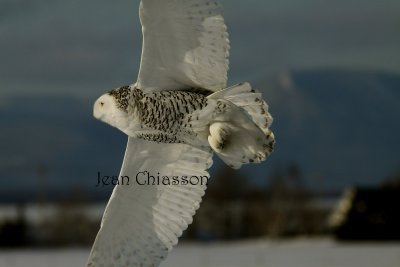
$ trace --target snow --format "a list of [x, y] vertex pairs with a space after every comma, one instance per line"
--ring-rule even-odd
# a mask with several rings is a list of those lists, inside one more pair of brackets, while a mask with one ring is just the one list
[[[338, 243], [328, 239], [279, 241], [257, 241], [234, 243], [221, 243], [201, 244], [181, 243], [160, 267], [182, 267], [186, 266], [195, 267], [244, 267], [259, 267], [263, 266], [270, 267], [378, 267], [400, 267], [400, 242], [388, 243]], [[69, 267], [84, 266], [90, 249], [62, 249], [60, 250], [0, 250], [0, 267], [18, 267], [22, 266], [39, 267]]]

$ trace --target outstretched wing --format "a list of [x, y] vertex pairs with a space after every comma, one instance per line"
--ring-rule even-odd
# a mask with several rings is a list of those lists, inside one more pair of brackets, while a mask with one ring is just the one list
[[[207, 170], [212, 165], [212, 155], [210, 150], [197, 148], [184, 144], [160, 144], [138, 139], [129, 138], [121, 171], [120, 178], [126, 185], [117, 185], [112, 194], [104, 214], [100, 230], [97, 236], [90, 255], [87, 266], [158, 266], [172, 248], [178, 242], [178, 238], [191, 222], [205, 192], [206, 187], [205, 182], [196, 184], [196, 177], [205, 181], [204, 177], [209, 177]], [[143, 172], [148, 172], [162, 183], [165, 175], [171, 180], [177, 177], [181, 183], [168, 185], [141, 185], [147, 181], [147, 175]], [[129, 185], [127, 185], [127, 179], [123, 180], [122, 176], [129, 176]], [[189, 182], [186, 186], [185, 175]]]
[[189, 87], [200, 88], [217, 91], [226, 87], [228, 66], [229, 46], [228, 33], [217, 1], [197, 0], [141, 0], [140, 9], [140, 16], [142, 25], [143, 37], [142, 57], [137, 85], [141, 89], [149, 92], [153, 91], [185, 89]]

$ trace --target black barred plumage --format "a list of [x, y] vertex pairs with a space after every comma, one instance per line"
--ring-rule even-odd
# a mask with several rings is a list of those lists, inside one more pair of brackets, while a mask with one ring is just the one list
[[[191, 115], [194, 111], [202, 110], [208, 104], [207, 96], [210, 91], [198, 89], [190, 89], [178, 91], [164, 91], [144, 94], [139, 88], [131, 86], [125, 86], [112, 90], [109, 94], [117, 99], [118, 107], [135, 116], [139, 116], [140, 130], [136, 132], [136, 137], [145, 140], [166, 143], [182, 143], [189, 137], [196, 138], [196, 133], [190, 129], [193, 118]], [[197, 115], [196, 120], [200, 119]], [[182, 138], [184, 135], [186, 138]]]
[[109, 92], [109, 95], [114, 96], [117, 101], [117, 103], [118, 107], [126, 111], [128, 109], [130, 96], [130, 86], [125, 86], [118, 88], [114, 89]]
[[151, 133], [139, 133], [135, 136], [138, 138], [149, 141], [153, 141], [161, 143], [183, 143], [183, 141], [179, 140], [177, 136], [171, 134], [159, 132], [153, 132]]

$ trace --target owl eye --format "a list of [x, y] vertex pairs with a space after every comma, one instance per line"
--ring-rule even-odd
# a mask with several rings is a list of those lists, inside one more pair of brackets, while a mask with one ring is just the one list
[[104, 102], [100, 102], [100, 104], [103, 108], [104, 105]]

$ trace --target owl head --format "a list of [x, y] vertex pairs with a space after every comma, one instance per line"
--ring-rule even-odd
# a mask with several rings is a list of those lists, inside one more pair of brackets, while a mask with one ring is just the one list
[[129, 117], [129, 113], [131, 100], [132, 95], [130, 86], [125, 86], [118, 88], [114, 89], [98, 98], [94, 104], [93, 113], [94, 117], [110, 125], [119, 129], [124, 132], [129, 128], [130, 122]]

